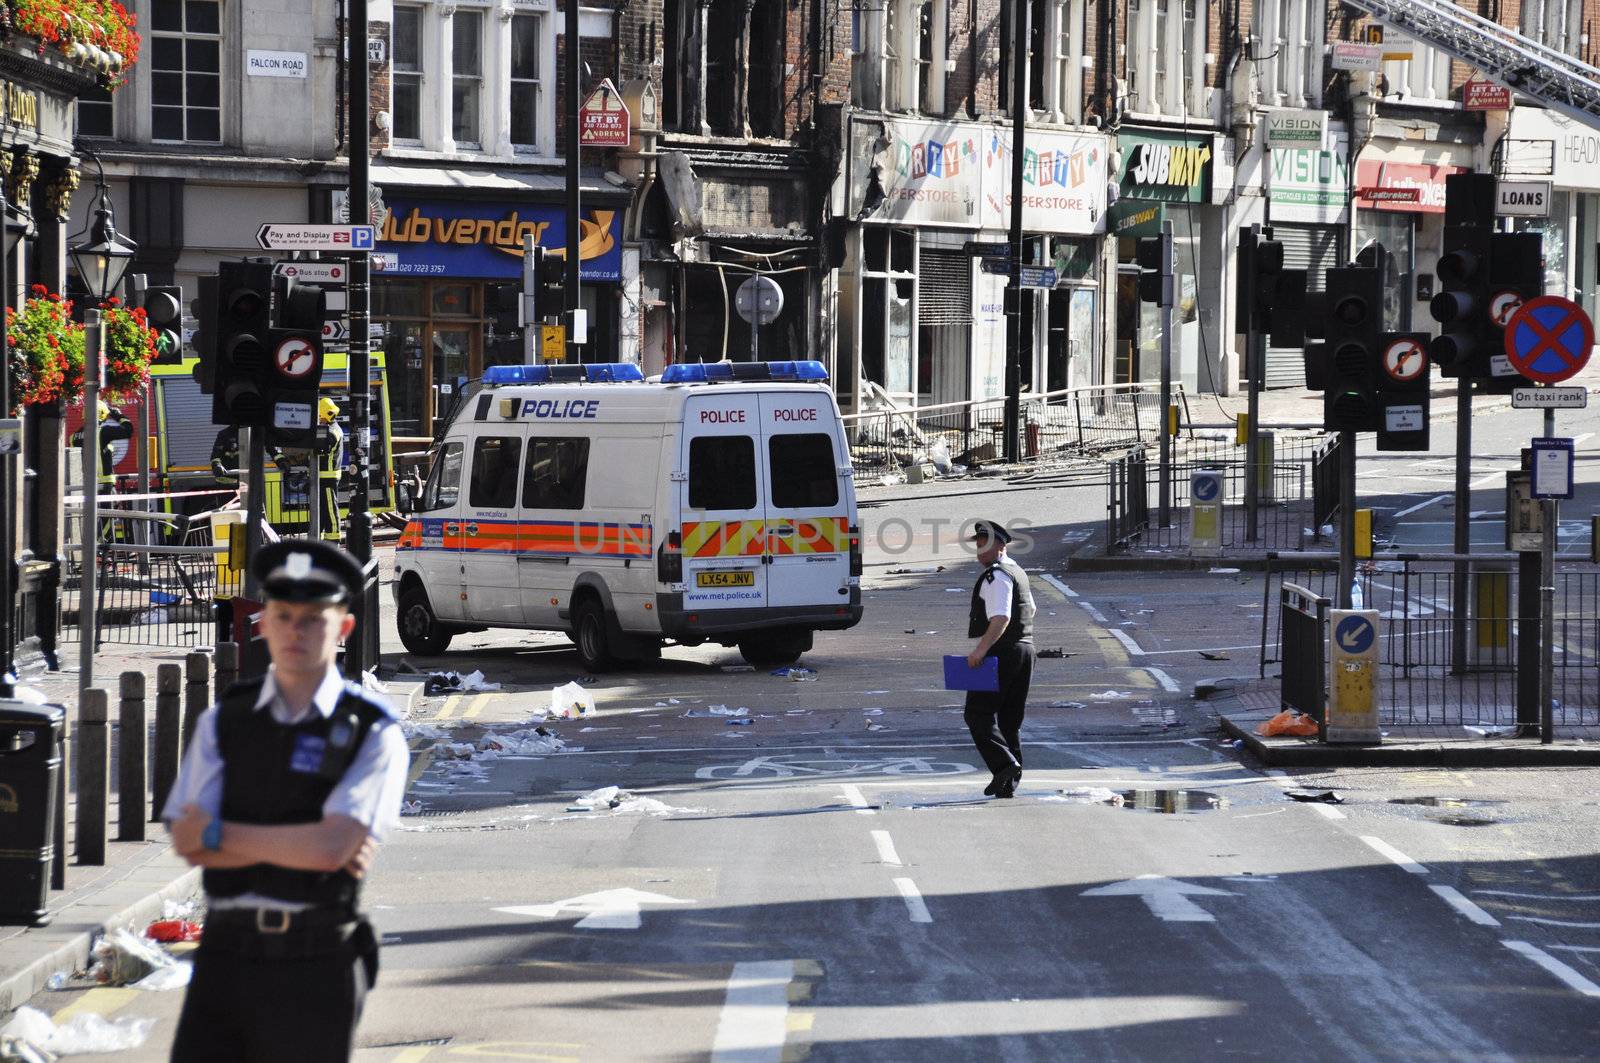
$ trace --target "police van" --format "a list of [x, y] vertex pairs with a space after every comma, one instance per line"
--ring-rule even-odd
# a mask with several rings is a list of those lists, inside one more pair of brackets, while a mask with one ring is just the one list
[[839, 412], [819, 361], [678, 364], [648, 383], [634, 364], [495, 366], [485, 372], [482, 389], [464, 404], [434, 449], [429, 476], [397, 548], [395, 590], [402, 643], [415, 654], [441, 654], [456, 633], [493, 627], [567, 631], [586, 669], [658, 655], [663, 643], [736, 645], [749, 663], [789, 664], [811, 648], [814, 631], [848, 629], [861, 619], [861, 555], [852, 471]]

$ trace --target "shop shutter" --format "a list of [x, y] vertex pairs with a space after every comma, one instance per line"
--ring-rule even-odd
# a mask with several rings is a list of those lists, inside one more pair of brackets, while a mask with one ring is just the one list
[[967, 325], [971, 323], [972, 259], [963, 251], [941, 250], [923, 248], [920, 253], [918, 272], [918, 324], [922, 326], [939, 325]]
[[[1274, 237], [1284, 245], [1284, 268], [1289, 269], [1306, 269], [1309, 291], [1321, 291], [1325, 286], [1324, 271], [1339, 264], [1343, 229], [1337, 226], [1297, 225], [1275, 223], [1272, 227]], [[1266, 356], [1264, 388], [1303, 387], [1305, 383], [1303, 350], [1297, 348], [1268, 348]]]
[[153, 377], [159, 391], [168, 466], [168, 470], [185, 468], [209, 471], [212, 448], [221, 427], [211, 423], [213, 397], [201, 392], [199, 385], [190, 374]]

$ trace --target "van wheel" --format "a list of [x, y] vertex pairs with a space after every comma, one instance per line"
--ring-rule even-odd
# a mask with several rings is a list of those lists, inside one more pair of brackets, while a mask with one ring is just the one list
[[606, 670], [612, 662], [613, 656], [608, 633], [606, 612], [600, 603], [591, 597], [586, 597], [574, 608], [574, 628], [572, 636], [580, 661], [588, 672], [598, 672]]
[[738, 645], [741, 655], [747, 663], [757, 667], [775, 667], [793, 664], [799, 659], [806, 648], [795, 640], [766, 638], [766, 639], [741, 641]]
[[453, 632], [443, 626], [434, 613], [422, 587], [413, 587], [402, 594], [398, 610], [398, 625], [401, 641], [409, 652], [422, 656], [435, 656], [444, 652], [452, 640]]

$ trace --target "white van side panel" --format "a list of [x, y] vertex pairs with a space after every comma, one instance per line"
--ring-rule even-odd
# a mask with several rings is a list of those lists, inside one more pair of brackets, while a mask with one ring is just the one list
[[609, 591], [614, 615], [624, 632], [659, 635], [660, 625], [655, 613], [655, 550], [667, 527], [658, 515], [659, 483], [669, 477], [673, 463], [662, 451], [668, 427], [660, 422], [625, 426], [609, 426], [592, 437], [584, 520], [597, 522], [603, 531], [599, 549], [583, 552], [572, 558], [568, 596], [586, 571], [601, 577]]

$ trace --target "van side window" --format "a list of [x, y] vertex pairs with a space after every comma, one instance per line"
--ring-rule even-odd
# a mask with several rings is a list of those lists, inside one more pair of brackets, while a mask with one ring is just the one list
[[773, 435], [769, 439], [769, 450], [772, 504], [779, 508], [811, 508], [836, 506], [838, 501], [838, 481], [832, 441], [828, 435], [819, 433]]
[[463, 452], [461, 443], [449, 443], [435, 453], [428, 481], [424, 489], [419, 510], [424, 511], [435, 510], [452, 506], [458, 502]]
[[689, 459], [689, 506], [694, 509], [719, 510], [745, 510], [755, 508], [757, 501], [754, 444], [749, 436], [702, 436], [691, 439]]
[[524, 509], [581, 509], [584, 504], [587, 467], [590, 441], [586, 438], [535, 438], [529, 440], [522, 494]]
[[469, 505], [474, 508], [508, 510], [516, 507], [517, 470], [521, 455], [521, 438], [513, 436], [505, 437], [484, 436], [475, 440], [474, 445], [469, 493]]

